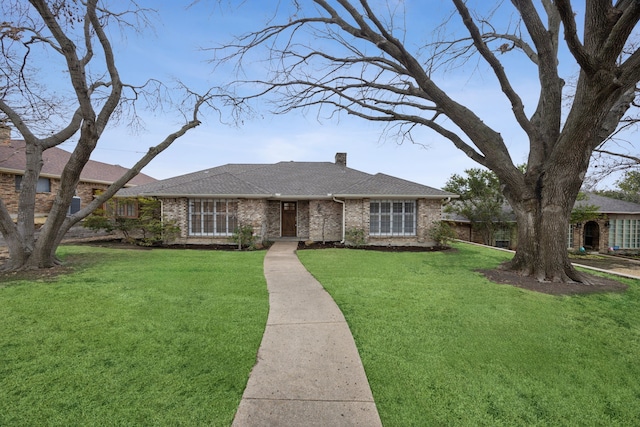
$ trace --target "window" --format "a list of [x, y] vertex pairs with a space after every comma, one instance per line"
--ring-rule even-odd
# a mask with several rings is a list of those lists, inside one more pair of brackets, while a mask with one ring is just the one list
[[574, 245], [574, 241], [573, 234], [575, 229], [575, 225], [574, 224], [570, 224], [569, 227], [568, 239], [567, 246], [570, 249], [572, 249]]
[[189, 199], [189, 234], [197, 236], [230, 236], [237, 227], [237, 201], [222, 199], [217, 200], [211, 199]]
[[415, 201], [370, 201], [370, 235], [391, 235], [400, 236], [407, 235], [411, 236], [415, 235], [416, 222], [415, 207]]
[[[38, 178], [36, 189], [36, 193], [50, 193], [51, 189], [50, 178]], [[19, 192], [21, 188], [21, 184], [22, 182], [23, 176], [19, 175], [15, 175], [15, 190]]]
[[632, 219], [617, 219], [615, 220], [610, 220], [609, 237], [609, 247], [620, 249], [636, 249], [640, 248], [640, 220]]
[[502, 226], [497, 228], [494, 233], [495, 247], [504, 248], [509, 248], [511, 235], [511, 229], [506, 226]]
[[138, 205], [137, 200], [133, 199], [116, 199], [116, 217], [137, 218], [138, 216]]

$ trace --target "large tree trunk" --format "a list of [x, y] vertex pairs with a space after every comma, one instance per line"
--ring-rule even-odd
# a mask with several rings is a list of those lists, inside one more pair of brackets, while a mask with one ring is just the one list
[[530, 168], [525, 175], [525, 180], [507, 182], [504, 193], [515, 214], [517, 223], [517, 247], [515, 256], [506, 266], [522, 275], [531, 276], [542, 282], [577, 282], [588, 283], [587, 277], [575, 270], [569, 259], [568, 246], [569, 219], [582, 183], [582, 179], [588, 167], [590, 151], [576, 149], [547, 160], [546, 166], [539, 168]]
[[537, 200], [514, 206], [518, 226], [517, 233], [517, 249], [514, 258], [507, 264], [507, 268], [514, 270], [523, 276], [531, 276], [542, 282], [565, 282], [570, 281], [585, 282], [585, 277], [575, 270], [568, 257], [567, 243], [569, 222], [568, 216], [560, 206], [544, 202], [537, 206]]

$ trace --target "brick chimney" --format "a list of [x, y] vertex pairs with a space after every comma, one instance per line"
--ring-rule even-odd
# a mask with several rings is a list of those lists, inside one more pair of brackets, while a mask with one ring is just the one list
[[11, 127], [7, 125], [4, 121], [0, 121], [0, 144], [5, 145], [9, 145], [11, 140]]
[[345, 167], [347, 166], [347, 153], [336, 153], [335, 158], [335, 164], [338, 165]]

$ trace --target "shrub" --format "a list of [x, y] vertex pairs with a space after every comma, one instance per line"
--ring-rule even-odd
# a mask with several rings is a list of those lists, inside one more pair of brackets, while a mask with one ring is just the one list
[[238, 250], [246, 249], [244, 248], [251, 250], [256, 249], [254, 231], [252, 225], [239, 225], [234, 231], [230, 239], [234, 242], [238, 244]]
[[348, 246], [359, 247], [366, 245], [366, 234], [364, 228], [352, 228], [345, 231], [345, 242]]
[[450, 245], [453, 240], [457, 238], [457, 236], [455, 232], [448, 223], [441, 221], [435, 222], [429, 230], [429, 236], [435, 241], [437, 246], [445, 247]]
[[114, 207], [115, 203], [112, 199], [107, 204], [107, 210], [99, 209], [89, 216], [83, 222], [83, 226], [95, 231], [104, 230], [108, 232], [119, 231], [123, 234], [124, 238], [127, 242], [143, 246], [151, 246], [156, 245], [166, 240], [172, 240], [179, 234], [180, 229], [175, 220], [161, 219], [160, 212], [160, 201], [155, 199], [147, 198], [137, 198], [138, 210], [138, 215], [136, 218], [124, 217], [109, 213], [115, 212]]

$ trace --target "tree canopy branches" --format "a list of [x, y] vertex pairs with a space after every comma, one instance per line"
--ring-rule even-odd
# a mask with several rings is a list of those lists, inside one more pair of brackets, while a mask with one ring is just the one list
[[[14, 0], [2, 3], [1, 8], [11, 22], [3, 22], [0, 34], [0, 118], [6, 118], [24, 138], [26, 162], [22, 179], [17, 218], [15, 224], [4, 201], [0, 199], [0, 230], [8, 244], [11, 258], [5, 267], [10, 269], [50, 267], [56, 263], [55, 250], [68, 229], [100, 206], [141, 171], [150, 161], [188, 131], [198, 126], [204, 109], [215, 109], [213, 91], [198, 93], [179, 82], [176, 90], [153, 78], [136, 85], [122, 80], [109, 25], [140, 29], [148, 23], [147, 10], [135, 6], [118, 10], [96, 0], [83, 2], [65, 1], [30, 0], [29, 5]], [[137, 109], [145, 104], [160, 111], [159, 106], [168, 105], [184, 117], [184, 123], [153, 147], [130, 169], [108, 187], [104, 192], [73, 215], [66, 215], [84, 168], [108, 126], [128, 114], [133, 124], [138, 120]], [[74, 148], [62, 172], [55, 199], [44, 224], [36, 237], [34, 222], [36, 187], [42, 167], [42, 155], [47, 150], [69, 141], [74, 142]], [[179, 90], [182, 100], [174, 104], [173, 98]]]
[[[533, 275], [542, 280], [580, 279], [566, 258], [566, 225], [594, 149], [616, 131], [622, 118], [634, 107], [635, 89], [640, 78], [640, 52], [631, 43], [640, 19], [640, 3], [628, 1], [587, 1], [584, 9], [576, 9], [570, 0], [514, 0], [487, 5], [462, 1], [452, 0], [453, 12], [443, 16], [435, 31], [426, 30], [425, 22], [438, 22], [425, 14], [414, 25], [401, 28], [393, 25], [402, 9], [381, 6], [365, 0], [313, 0], [293, 2], [295, 12], [281, 23], [272, 24], [239, 37], [216, 51], [216, 60], [242, 62], [262, 51], [269, 70], [267, 76], [249, 75], [230, 84], [242, 106], [264, 96], [273, 102], [275, 112], [286, 113], [296, 109], [326, 111], [329, 118], [342, 112], [376, 122], [383, 122], [397, 130], [400, 137], [412, 140], [412, 131], [426, 127], [450, 142], [475, 161], [491, 170], [498, 177], [504, 195], [514, 209], [519, 225], [519, 249], [512, 264], [520, 273]], [[487, 124], [482, 106], [473, 108], [462, 99], [455, 99], [447, 82], [446, 68], [468, 63], [472, 58], [477, 64], [474, 71], [490, 83], [494, 96], [485, 103], [489, 112], [494, 104], [508, 105], [511, 121], [516, 123], [528, 145], [527, 169], [521, 171], [515, 164], [499, 126]], [[575, 91], [570, 101], [562, 96], [569, 62], [579, 69]], [[522, 81], [525, 77], [538, 92], [533, 108], [524, 106]], [[525, 69], [516, 55], [526, 58]], [[584, 17], [584, 24], [577, 24], [576, 16]]]

